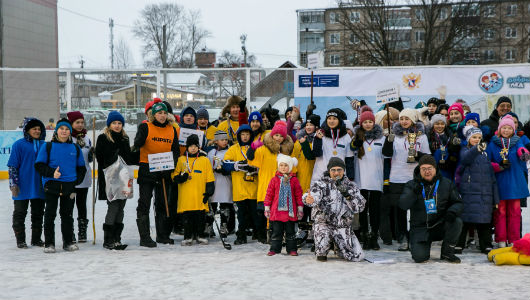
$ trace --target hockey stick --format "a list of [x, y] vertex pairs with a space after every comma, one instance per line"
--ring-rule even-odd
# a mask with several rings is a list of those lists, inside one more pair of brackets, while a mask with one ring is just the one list
[[[92, 199], [92, 216], [93, 234], [94, 238], [92, 244], [95, 245], [96, 241], [95, 219], [95, 184], [96, 180], [95, 173], [95, 163], [96, 159], [94, 158], [93, 157], [92, 168], [92, 176], [93, 180], [92, 185], [93, 196]], [[96, 128], [95, 127], [96, 121], [96, 117], [93, 117], [93, 137], [92, 141], [94, 144], [95, 140], [95, 132]], [[94, 146], [94, 153], [95, 151], [95, 144]]]
[[[222, 236], [221, 233], [220, 228], [216, 219], [215, 218], [215, 213], [213, 217], [213, 218], [220, 237], [222, 243], [224, 248], [231, 251], [232, 247], [229, 243], [228, 244]], [[210, 203], [208, 201], [209, 210], [213, 212], [212, 208]]]

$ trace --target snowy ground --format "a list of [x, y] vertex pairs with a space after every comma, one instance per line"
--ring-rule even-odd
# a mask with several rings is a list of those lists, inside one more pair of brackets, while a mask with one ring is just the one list
[[[91, 243], [80, 244], [80, 251], [69, 253], [60, 250], [55, 254], [44, 254], [41, 248], [17, 249], [11, 227], [12, 203], [8, 187], [8, 181], [0, 181], [0, 194], [5, 202], [0, 208], [0, 299], [187, 299], [191, 298], [210, 299], [352, 299], [527, 299], [530, 292], [530, 267], [518, 266], [497, 267], [487, 261], [486, 257], [473, 250], [461, 255], [462, 264], [456, 265], [438, 261], [440, 245], [433, 246], [431, 262], [414, 265], [408, 253], [395, 252], [396, 246], [385, 246], [379, 251], [368, 251], [366, 256], [370, 258], [395, 260], [395, 264], [348, 263], [331, 255], [327, 263], [317, 262], [309, 249], [303, 249], [298, 257], [289, 257], [283, 254], [272, 257], [265, 256], [269, 247], [253, 242], [243, 246], [234, 246], [232, 251], [225, 250], [218, 239], [213, 240], [210, 245], [185, 247], [179, 245], [163, 246], [153, 249], [139, 248], [138, 243], [139, 239], [135, 222], [136, 201], [130, 201], [126, 207], [124, 241], [130, 245], [125, 251], [109, 251], [102, 248], [102, 224], [106, 210], [106, 203], [98, 202], [96, 206], [96, 225], [97, 235], [96, 246]], [[530, 231], [530, 214], [526, 208], [523, 212], [524, 231]], [[56, 222], [57, 246], [61, 250], [59, 216]], [[173, 236], [180, 242], [182, 236]]]

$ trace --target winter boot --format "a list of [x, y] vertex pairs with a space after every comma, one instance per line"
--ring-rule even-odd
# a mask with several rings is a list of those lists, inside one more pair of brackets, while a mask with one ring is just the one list
[[71, 243], [69, 244], [64, 244], [63, 246], [63, 250], [66, 251], [71, 252], [79, 250], [79, 248], [75, 243]]
[[16, 237], [17, 247], [21, 249], [27, 249], [28, 247], [26, 243], [26, 239], [25, 228], [23, 227], [14, 229], [15, 237]]
[[78, 242], [81, 243], [85, 243], [87, 240], [87, 235], [88, 219], [78, 219]]
[[238, 231], [236, 235], [237, 235], [237, 237], [235, 241], [234, 240], [234, 245], [240, 245], [245, 244], [247, 243], [247, 239], [246, 232], [242, 232]]
[[228, 224], [226, 223], [222, 223], [219, 229], [219, 233], [221, 238], [227, 238], [227, 237], [229, 233], [228, 228]]
[[165, 225], [170, 221], [164, 216], [155, 216], [155, 220], [156, 232], [157, 236], [156, 237], [156, 241], [157, 243], [166, 244], [174, 244], [174, 240], [169, 238], [169, 232], [165, 229], [169, 226]]
[[373, 232], [370, 235], [369, 240], [370, 248], [373, 250], [380, 250], [380, 247], [378, 243], [378, 237], [377, 233]]
[[38, 228], [33, 228], [32, 230], [31, 245], [34, 246], [40, 247], [44, 247], [44, 243], [41, 238], [42, 232], [42, 227]]
[[148, 215], [144, 215], [142, 216], [135, 221], [137, 221], [137, 225], [140, 237], [140, 246], [151, 248], [157, 247], [157, 246], [156, 242], [151, 239], [150, 232], [149, 217]]
[[359, 239], [361, 243], [363, 251], [364, 250], [369, 250], [371, 249], [369, 241], [369, 236], [367, 232], [363, 231], [362, 231], [359, 236]]
[[185, 239], [181, 241], [181, 246], [191, 246], [193, 244], [193, 240], [191, 239]]
[[308, 236], [308, 232], [306, 230], [300, 229], [299, 230], [296, 236], [297, 249], [298, 248], [302, 248], [305, 244], [307, 240]]
[[201, 245], [208, 245], [209, 242], [207, 238], [202, 237], [198, 237], [197, 240], [197, 242]]
[[104, 240], [103, 247], [110, 250], [114, 249], [115, 244], [114, 235], [114, 225], [105, 224], [104, 222], [103, 226], [104, 234]]
[[317, 261], [324, 262], [328, 261], [327, 260], [327, 256], [317, 256]]
[[56, 253], [56, 250], [54, 245], [47, 245], [49, 246], [45, 246], [43, 250], [44, 253]]
[[455, 245], [450, 245], [442, 244], [441, 254], [440, 259], [443, 260], [447, 260], [448, 262], [455, 263], [459, 263], [462, 261], [456, 256], [455, 255]]
[[122, 223], [115, 223], [114, 226], [113, 237], [114, 235], [114, 249], [117, 250], [122, 250], [126, 249], [128, 245], [126, 244], [122, 244], [121, 241], [121, 236], [124, 226], [124, 224]]

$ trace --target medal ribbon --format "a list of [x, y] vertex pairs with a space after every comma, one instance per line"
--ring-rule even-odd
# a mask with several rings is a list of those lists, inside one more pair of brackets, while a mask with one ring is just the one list
[[335, 150], [337, 147], [337, 146], [340, 134], [340, 129], [337, 129], [337, 137], [335, 138], [333, 131], [333, 129], [330, 130], [331, 132], [333, 147]]
[[199, 151], [197, 154], [196, 158], [192, 164], [191, 168], [190, 170], [189, 161], [188, 153], [186, 150], [186, 165], [188, 172], [189, 173], [191, 174], [193, 172], [194, 166], [198, 158], [199, 154]]

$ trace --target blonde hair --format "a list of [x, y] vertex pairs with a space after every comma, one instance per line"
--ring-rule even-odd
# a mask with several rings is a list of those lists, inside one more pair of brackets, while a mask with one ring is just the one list
[[[176, 120], [174, 115], [168, 112], [167, 113], [167, 121], [169, 125], [174, 125], [172, 124], [176, 123]], [[152, 114], [152, 110], [149, 110], [147, 115], [149, 123], [150, 122], [154, 122], [155, 118], [156, 117]]]
[[[110, 141], [114, 143], [115, 142], [112, 137], [111, 133], [112, 131], [109, 127], [105, 127], [103, 131], [103, 134], [105, 134], [106, 138]], [[128, 138], [128, 136], [123, 128], [123, 126], [121, 132], [121, 133], [124, 138]]]

